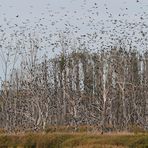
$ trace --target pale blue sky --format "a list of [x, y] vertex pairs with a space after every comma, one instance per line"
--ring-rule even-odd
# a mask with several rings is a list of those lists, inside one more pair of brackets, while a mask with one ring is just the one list
[[[78, 26], [80, 33], [86, 33], [89, 29], [86, 24], [89, 24], [89, 20], [96, 20], [91, 24], [99, 22], [102, 20], [106, 20], [112, 18], [112, 19], [127, 20], [131, 22], [142, 21], [148, 23], [148, 9], [148, 0], [139, 0], [139, 2], [135, 2], [138, 0], [0, 0], [0, 25], [5, 33], [9, 34], [12, 30], [19, 29], [16, 27], [9, 27], [14, 25], [22, 26], [25, 24], [26, 28], [28, 28], [28, 32], [35, 27], [37, 23], [42, 24], [47, 27], [49, 32], [54, 32], [59, 29], [64, 29], [66, 23], [71, 25]], [[2, 68], [2, 64], [0, 61], [0, 76], [4, 77], [3, 76]], [[143, 20], [139, 20], [144, 13], [146, 13]], [[104, 26], [110, 26], [109, 22], [105, 22]], [[36, 32], [40, 32], [40, 28], [36, 28]], [[1, 37], [1, 31], [0, 34]], [[128, 33], [128, 28], [127, 31]]]
[[136, 3], [136, 0], [4, 0], [6, 1], [0, 0], [1, 8], [2, 12], [1, 13], [5, 12], [8, 16], [12, 16], [13, 18], [13, 14], [18, 13], [23, 15], [21, 16], [27, 16], [29, 11], [30, 11], [30, 7], [31, 5], [34, 7], [33, 10], [34, 15], [38, 15], [42, 12], [45, 12], [45, 7], [46, 9], [47, 4], [50, 4], [50, 8], [53, 8], [53, 10], [57, 10], [61, 7], [66, 7], [66, 9], [73, 10], [79, 10], [80, 6], [85, 4], [86, 3], [85, 7], [88, 8], [96, 2], [99, 6], [99, 10], [105, 3], [109, 7], [112, 12], [119, 13], [116, 11], [119, 11], [121, 7], [123, 9], [127, 7], [131, 10], [130, 11], [138, 12], [140, 10], [138, 10], [142, 5], [143, 9], [145, 6], [146, 8], [148, 4], [147, 0], [139, 0], [139, 3]]
[[[124, 13], [128, 14], [123, 17], [124, 18], [136, 19], [135, 18], [134, 14], [139, 14], [145, 12], [143, 11], [148, 11], [148, 1], [146, 0], [140, 0], [137, 4], [136, 0], [0, 0], [0, 6], [1, 4], [0, 11], [0, 20], [2, 24], [4, 17], [8, 20], [12, 22], [19, 22], [24, 21], [24, 20], [29, 18], [33, 22], [37, 19], [43, 16], [48, 20], [49, 18], [50, 20], [50, 14], [52, 14], [53, 13], [48, 10], [53, 10], [53, 12], [60, 12], [56, 14], [56, 18], [57, 17], [61, 18], [68, 10], [68, 15], [65, 19], [73, 21], [74, 19], [78, 17], [78, 15], [84, 19], [85, 14], [86, 15], [87, 15], [92, 13], [87, 11], [88, 9], [93, 11], [92, 7], [94, 6], [94, 3], [97, 3], [98, 9], [94, 9], [100, 14], [95, 18], [98, 19], [106, 19], [108, 18], [108, 14], [106, 14], [106, 6], [108, 9], [108, 11], [112, 13], [113, 17], [113, 18], [117, 18], [120, 13]], [[16, 19], [15, 15], [19, 15], [19, 19]], [[75, 9], [77, 12], [77, 14], [74, 13]], [[125, 9], [128, 8], [128, 10]]]

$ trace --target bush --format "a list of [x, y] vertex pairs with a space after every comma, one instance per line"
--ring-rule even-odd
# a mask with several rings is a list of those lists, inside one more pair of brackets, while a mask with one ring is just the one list
[[146, 132], [144, 128], [143, 128], [138, 125], [134, 124], [134, 125], [129, 126], [129, 131], [135, 133], [133, 134], [144, 133]]
[[2, 134], [6, 133], [5, 129], [1, 128], [0, 129], [0, 134]]

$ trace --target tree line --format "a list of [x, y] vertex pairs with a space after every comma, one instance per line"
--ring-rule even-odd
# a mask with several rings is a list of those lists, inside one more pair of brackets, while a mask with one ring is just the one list
[[98, 130], [105, 131], [109, 129], [122, 131], [125, 130], [129, 130], [131, 125], [137, 125], [147, 130], [148, 112], [148, 51], [141, 53], [137, 50], [131, 49], [127, 50], [122, 47], [113, 47], [108, 50], [102, 50], [95, 52], [84, 50], [73, 51], [69, 53], [63, 52], [54, 58], [49, 58], [46, 55], [41, 62], [37, 62], [37, 52], [32, 52], [31, 56], [21, 61], [21, 67], [17, 70], [14, 69], [11, 74], [9, 80], [3, 81], [0, 99], [0, 127], [12, 132], [16, 128], [24, 129], [43, 130], [49, 126], [73, 126], [76, 128], [82, 125], [93, 126]]

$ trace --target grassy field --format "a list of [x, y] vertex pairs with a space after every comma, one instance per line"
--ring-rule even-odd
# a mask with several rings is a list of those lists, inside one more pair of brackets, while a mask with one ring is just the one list
[[98, 133], [99, 134], [83, 133], [45, 133], [47, 134], [41, 133], [29, 133], [25, 134], [1, 134], [0, 137], [0, 148], [118, 148], [124, 148], [128, 147], [133, 148], [148, 148], [148, 134], [138, 134], [118, 133], [114, 133], [101, 135]]

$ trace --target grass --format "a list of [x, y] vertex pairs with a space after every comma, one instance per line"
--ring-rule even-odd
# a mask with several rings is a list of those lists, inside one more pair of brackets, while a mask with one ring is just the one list
[[126, 133], [122, 134], [123, 133], [113, 134], [103, 134], [105, 135], [87, 133], [28, 133], [26, 134], [19, 134], [15, 135], [11, 134], [12, 135], [6, 134], [1, 134], [0, 137], [0, 148], [9, 148], [7, 147], [14, 148], [118, 148], [127, 148], [125, 147], [134, 148], [147, 148], [148, 146], [148, 134], [130, 134]]

